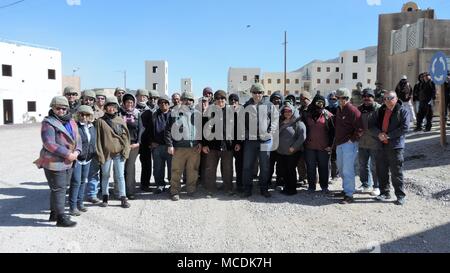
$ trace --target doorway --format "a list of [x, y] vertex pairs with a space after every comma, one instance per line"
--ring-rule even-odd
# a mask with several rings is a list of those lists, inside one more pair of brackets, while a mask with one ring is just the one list
[[3, 100], [3, 109], [4, 123], [5, 125], [14, 123], [13, 114], [13, 100]]

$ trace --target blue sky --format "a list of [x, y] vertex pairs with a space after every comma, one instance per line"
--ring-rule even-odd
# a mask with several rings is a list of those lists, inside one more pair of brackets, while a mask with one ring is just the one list
[[[328, 59], [337, 57], [341, 50], [356, 49], [377, 44], [378, 14], [398, 12], [405, 0], [316, 0], [312, 1], [290, 0], [229, 0], [225, 1], [203, 0], [153, 0], [147, 1], [127, 0], [26, 0], [20, 4], [0, 10], [0, 38], [56, 47], [63, 52], [63, 73], [71, 76], [74, 66], [81, 69], [76, 73], [82, 77], [82, 88], [123, 86], [123, 76], [118, 70], [128, 70], [127, 87], [133, 89], [145, 86], [144, 60], [167, 60], [169, 64], [169, 92], [179, 91], [181, 77], [193, 77], [195, 93], [199, 95], [204, 86], [210, 86], [214, 89], [226, 89], [228, 67], [260, 67], [263, 71], [274, 72], [283, 70], [283, 48], [284, 30], [288, 31], [288, 70], [294, 70], [314, 59]], [[450, 0], [423, 0], [417, 2], [422, 9], [435, 8], [439, 19], [450, 19]], [[16, 0], [0, 0], [1, 7]]]

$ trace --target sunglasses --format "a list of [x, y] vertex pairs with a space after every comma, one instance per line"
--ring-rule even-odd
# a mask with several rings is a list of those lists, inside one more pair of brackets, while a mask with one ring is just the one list
[[389, 97], [384, 97], [384, 100], [387, 101], [391, 101], [395, 99], [397, 97], [393, 96], [387, 96]]
[[78, 96], [78, 94], [76, 93], [71, 93], [69, 94], [65, 95], [67, 96]]
[[332, 101], [337, 101], [339, 99], [335, 98], [333, 98], [328, 100]]
[[92, 116], [90, 114], [86, 113], [80, 113], [79, 115], [82, 117], [87, 117]]
[[260, 95], [264, 93], [262, 92], [252, 92], [252, 94], [256, 95]]
[[106, 100], [106, 98], [104, 97], [97, 97], [97, 100]]
[[363, 95], [362, 98], [372, 98], [372, 96], [368, 95]]
[[326, 104], [322, 101], [318, 101], [314, 104], [316, 104], [316, 106], [322, 106]]
[[68, 109], [69, 108], [63, 107], [55, 107], [56, 111], [67, 111]]

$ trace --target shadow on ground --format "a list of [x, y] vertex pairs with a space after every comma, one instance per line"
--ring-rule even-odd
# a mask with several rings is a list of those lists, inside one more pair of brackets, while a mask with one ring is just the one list
[[0, 199], [0, 227], [45, 227], [52, 226], [52, 224], [45, 221], [45, 220], [34, 218], [39, 215], [48, 214], [49, 206], [49, 190], [46, 182], [34, 183], [36, 182], [27, 182], [20, 184], [26, 186], [39, 186], [39, 189], [15, 188], [0, 188], [0, 195], [6, 196], [2, 199]]

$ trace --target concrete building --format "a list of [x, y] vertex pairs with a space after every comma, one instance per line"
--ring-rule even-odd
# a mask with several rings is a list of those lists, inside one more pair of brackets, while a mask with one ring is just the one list
[[65, 87], [70, 86], [74, 87], [79, 93], [81, 90], [81, 78], [78, 76], [67, 76], [63, 75], [62, 78], [62, 89], [60, 90], [64, 90]]
[[1, 67], [0, 86], [0, 125], [9, 124], [18, 124], [42, 121], [44, 117], [48, 115], [49, 105], [53, 97], [61, 95], [62, 81], [62, 71], [61, 52], [56, 49], [47, 47], [31, 45], [19, 42], [0, 40], [0, 63]]
[[168, 85], [168, 61], [145, 61], [146, 79], [146, 89], [150, 91], [151, 90], [155, 90], [161, 94], [159, 95], [168, 95], [169, 86]]
[[260, 82], [261, 78], [261, 68], [229, 68], [228, 77], [228, 93], [230, 94], [234, 93], [238, 94], [243, 97], [249, 97], [249, 91], [251, 87], [254, 83]]
[[182, 93], [184, 92], [188, 92], [193, 93], [193, 83], [191, 78], [183, 78], [185, 79], [181, 79], [181, 89], [180, 89]]
[[266, 91], [266, 95], [272, 95], [274, 92], [279, 91], [284, 95], [294, 94], [298, 96], [304, 89], [302, 79], [302, 73], [287, 73], [286, 88], [286, 93], [284, 90], [284, 72], [278, 72], [270, 73], [268, 72], [263, 74], [262, 81], [260, 81], [264, 84]]
[[376, 47], [368, 47], [360, 50], [348, 51], [344, 51], [340, 53], [338, 58], [325, 61], [315, 60], [296, 71], [302, 75], [302, 92], [309, 92], [314, 96], [319, 90], [322, 95], [328, 95], [331, 91], [336, 90], [341, 87], [345, 87], [351, 90], [355, 88], [358, 82], [362, 83], [364, 88], [375, 88], [375, 84], [377, 76], [377, 69], [376, 56], [377, 54]]
[[422, 10], [413, 2], [409, 2], [403, 5], [401, 13], [385, 14], [379, 15], [378, 54], [378, 66], [377, 71], [378, 80], [383, 84], [385, 89], [394, 89], [399, 81], [402, 75], [407, 75], [412, 84], [416, 81], [419, 74], [428, 70], [429, 60], [434, 53], [438, 50], [446, 51], [450, 46], [450, 36], [441, 34], [449, 33], [450, 25], [450, 21], [435, 20], [435, 13], [433, 9]]

